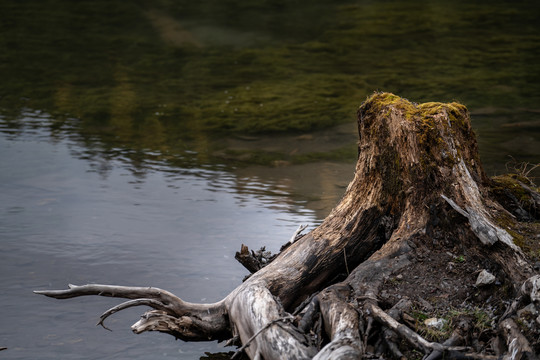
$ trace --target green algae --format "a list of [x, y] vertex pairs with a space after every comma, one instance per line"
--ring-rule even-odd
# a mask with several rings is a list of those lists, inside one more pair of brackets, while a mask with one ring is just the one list
[[[0, 77], [0, 114], [12, 121], [28, 108], [48, 112], [60, 123], [69, 123], [71, 118], [80, 119], [77, 128], [84, 135], [113, 139], [127, 146], [171, 151], [188, 139], [198, 139], [197, 151], [203, 156], [219, 137], [232, 133], [306, 132], [354, 121], [356, 104], [375, 89], [383, 89], [420, 102], [434, 99], [451, 102], [457, 97], [470, 107], [538, 107], [540, 70], [535, 58], [540, 40], [537, 22], [529, 5], [515, 4], [510, 10], [504, 3], [476, 4], [435, 1], [428, 5], [418, 2], [371, 2], [325, 1], [271, 2], [263, 0], [246, 3], [239, 1], [137, 1], [133, 2], [105, 1], [30, 0], [23, 3], [7, 2], [0, 3]], [[462, 110], [447, 108], [452, 122], [453, 112]]]
[[325, 161], [342, 162], [350, 162], [350, 159], [355, 157], [357, 153], [357, 149], [353, 146], [344, 146], [336, 149], [318, 152], [308, 152], [300, 154], [291, 154], [275, 151], [267, 151], [248, 149], [238, 150], [240, 149], [226, 149], [222, 151], [217, 151], [212, 154], [217, 159], [225, 160], [229, 163], [239, 166], [252, 164], [277, 167], [281, 166], [298, 165], [315, 162]]

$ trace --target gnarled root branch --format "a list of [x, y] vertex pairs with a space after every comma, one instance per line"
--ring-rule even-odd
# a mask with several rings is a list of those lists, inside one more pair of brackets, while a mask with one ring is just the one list
[[109, 330], [104, 324], [104, 320], [113, 314], [124, 309], [137, 306], [148, 306], [154, 309], [145, 313], [139, 321], [131, 327], [136, 334], [145, 331], [158, 331], [170, 334], [185, 341], [195, 341], [224, 340], [230, 338], [230, 329], [225, 306], [222, 302], [211, 304], [195, 304], [184, 301], [170, 292], [155, 287], [131, 287], [110, 285], [92, 284], [78, 286], [70, 284], [67, 290], [48, 290], [34, 291], [34, 293], [58, 299], [64, 299], [92, 295], [132, 299], [132, 300], [122, 303], [104, 312], [100, 317], [98, 324]]
[[100, 325], [107, 330], [112, 331], [111, 329], [107, 328], [104, 324], [104, 320], [115, 313], [124, 309], [137, 306], [142, 306], [144, 305], [149, 306], [155, 309], [162, 309], [164, 314], [166, 314], [165, 308], [161, 302], [154, 299], [136, 299], [134, 300], [130, 300], [126, 302], [120, 304], [111, 308], [105, 312], [100, 316], [100, 321], [95, 325]]
[[318, 298], [321, 312], [323, 316], [325, 329], [330, 338], [330, 342], [320, 351], [314, 359], [359, 359], [364, 353], [363, 344], [360, 337], [359, 328], [359, 317], [357, 312], [350, 304], [345, 301], [344, 297], [350, 290], [348, 286], [344, 285], [335, 285], [319, 293]]
[[234, 292], [226, 298], [229, 314], [236, 322], [232, 333], [239, 336], [249, 357], [253, 359], [258, 358], [270, 359], [275, 358], [277, 354], [287, 354], [287, 359], [311, 359], [317, 351], [311, 344], [308, 338], [292, 324], [292, 316], [285, 312], [279, 300], [273, 296], [263, 284], [254, 283], [247, 286], [240, 291]]

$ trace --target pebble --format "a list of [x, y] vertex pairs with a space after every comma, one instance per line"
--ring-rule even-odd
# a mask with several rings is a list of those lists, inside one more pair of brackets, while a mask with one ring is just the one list
[[521, 317], [522, 317], [527, 314], [536, 315], [538, 312], [534, 304], [530, 303], [530, 304], [521, 309], [517, 311], [518, 316]]
[[440, 330], [444, 327], [445, 323], [445, 321], [444, 319], [434, 318], [429, 318], [424, 321], [424, 324], [429, 327], [435, 328], [439, 330]]
[[482, 270], [478, 276], [475, 286], [481, 286], [493, 284], [495, 282], [496, 278], [493, 274], [489, 273], [485, 268], [484, 270]]

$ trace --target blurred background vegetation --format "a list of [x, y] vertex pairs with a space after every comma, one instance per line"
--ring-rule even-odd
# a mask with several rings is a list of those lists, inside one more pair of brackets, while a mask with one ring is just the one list
[[538, 162], [540, 139], [540, 4], [529, 1], [507, 2], [436, 1], [224, 0], [133, 0], [29, 0], [0, 2], [0, 116], [9, 129], [21, 127], [32, 113], [49, 114], [51, 135], [66, 130], [90, 144], [98, 142], [105, 152], [126, 148], [140, 152], [132, 158], [150, 150], [156, 157], [184, 166], [219, 163], [236, 165], [257, 164], [276, 166], [326, 160], [355, 161], [355, 123], [357, 106], [374, 91], [389, 91], [414, 101], [459, 101], [470, 109], [479, 138], [482, 158], [489, 172], [501, 172], [508, 154], [521, 161]]

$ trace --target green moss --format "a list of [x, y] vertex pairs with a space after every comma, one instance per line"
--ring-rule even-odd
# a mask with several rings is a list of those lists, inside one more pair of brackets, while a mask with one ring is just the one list
[[527, 191], [518, 183], [521, 182], [529, 185], [529, 180], [523, 177], [518, 174], [505, 174], [498, 176], [492, 178], [495, 184], [494, 190], [508, 190], [520, 201], [526, 202], [531, 200]]
[[506, 229], [508, 233], [512, 236], [514, 244], [521, 248], [522, 250], [526, 251], [526, 242], [523, 236], [517, 232], [509, 229]]
[[[433, 117], [440, 114], [444, 114], [448, 117], [452, 124], [463, 126], [469, 124], [465, 121], [468, 111], [464, 105], [456, 102], [447, 103], [435, 102], [429, 102], [418, 104], [413, 103], [402, 97], [386, 92], [376, 92], [367, 98], [365, 103], [369, 104], [369, 111], [378, 112], [386, 108], [387, 110], [390, 106], [402, 112], [406, 119], [411, 121], [415, 120], [419, 120], [425, 123], [429, 127], [433, 127]], [[390, 115], [387, 111], [387, 116]]]
[[[372, 112], [377, 113], [384, 109], [389, 110], [388, 108], [392, 107], [399, 110], [408, 118], [417, 113], [415, 105], [406, 99], [388, 92], [376, 92], [368, 97], [364, 103], [364, 109], [369, 106], [368, 112]], [[391, 115], [388, 112], [387, 115]]]
[[502, 220], [499, 217], [498, 222], [512, 236], [514, 244], [521, 248], [524, 253], [534, 261], [540, 260], [540, 242], [536, 236], [540, 230], [540, 223], [536, 222], [526, 223], [522, 223], [518, 225], [512, 223], [511, 219]]
[[[449, 104], [436, 102], [431, 102], [420, 104], [413, 103], [408, 100], [390, 93], [383, 93], [379, 92], [369, 96], [360, 109], [362, 113], [375, 115], [383, 113], [385, 117], [391, 116], [392, 109], [399, 111], [403, 117], [409, 121], [416, 123], [418, 129], [417, 140], [421, 148], [425, 149], [420, 158], [422, 173], [428, 176], [439, 168], [440, 164], [443, 163], [450, 167], [454, 165], [460, 156], [458, 148], [458, 158], [456, 158], [448, 148], [447, 140], [443, 139], [444, 134], [440, 133], [437, 123], [437, 116], [445, 116], [453, 125], [448, 128], [454, 135], [458, 132], [464, 132], [470, 136], [471, 132], [467, 118], [467, 111], [465, 106], [454, 102]], [[395, 164], [395, 159], [399, 160], [399, 156], [395, 156], [391, 154], [383, 154], [385, 164]], [[399, 174], [390, 170], [387, 175], [399, 178]], [[385, 137], [387, 134], [376, 134], [372, 133], [371, 136]], [[399, 170], [399, 165], [393, 170]], [[376, 128], [372, 127], [372, 131]]]
[[[518, 182], [530, 181], [518, 174], [508, 174], [497, 176], [492, 178], [491, 193], [502, 205], [512, 211], [518, 206], [530, 213], [528, 214], [538, 219], [528, 219], [528, 221], [518, 221], [517, 218], [506, 213], [500, 213], [496, 220], [497, 224], [507, 231], [513, 238], [514, 243], [522, 249], [525, 254], [535, 261], [540, 260], [540, 242], [537, 236], [540, 231], [540, 224], [535, 201], [531, 196]], [[538, 192], [538, 188], [532, 186], [532, 190]]]
[[419, 311], [414, 311], [412, 316], [416, 321], [416, 331], [421, 335], [427, 339], [431, 341], [439, 341], [447, 338], [450, 334], [452, 329], [450, 328], [448, 320], [444, 318], [444, 324], [441, 329], [438, 329], [425, 325], [424, 322], [426, 320], [433, 317], [438, 317], [437, 314], [430, 314]]

